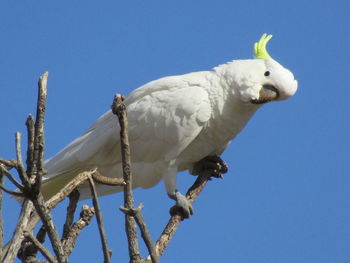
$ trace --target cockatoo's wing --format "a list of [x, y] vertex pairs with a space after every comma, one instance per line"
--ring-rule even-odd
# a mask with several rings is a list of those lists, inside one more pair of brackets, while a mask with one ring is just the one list
[[132, 93], [125, 101], [128, 106], [129, 134], [133, 152], [133, 162], [155, 162], [160, 160], [168, 162], [175, 159], [189, 144], [199, 133], [212, 114], [212, 111], [207, 91], [204, 86], [206, 85], [205, 79], [200, 78], [198, 73], [175, 77], [168, 77], [149, 83]]
[[[132, 157], [132, 161], [135, 167], [134, 173], [136, 185], [143, 187], [143, 179], [138, 180], [138, 176], [146, 177], [145, 182], [151, 180], [152, 174], [147, 172], [141, 167], [157, 163], [166, 166], [173, 163], [178, 155], [194, 140], [210, 117], [212, 113], [204, 75], [210, 73], [202, 72], [202, 74], [192, 74], [163, 78], [149, 83], [132, 92], [126, 100], [129, 128], [129, 137]], [[119, 129], [116, 116], [109, 111], [99, 118], [93, 126], [83, 135], [75, 140], [55, 156], [45, 163], [45, 168], [48, 172], [46, 185], [51, 185], [65, 184], [79, 172], [98, 167], [105, 176], [116, 176], [116, 174], [108, 174], [108, 169], [113, 170], [113, 168], [121, 163], [119, 139]], [[45, 188], [45, 179], [42, 186]]]

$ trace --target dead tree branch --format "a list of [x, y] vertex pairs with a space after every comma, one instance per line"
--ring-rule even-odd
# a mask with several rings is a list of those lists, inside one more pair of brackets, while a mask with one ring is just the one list
[[22, 160], [20, 137], [20, 133], [16, 132], [16, 153], [17, 159], [15, 167], [23, 184], [23, 192], [25, 196], [25, 200], [22, 206], [22, 211], [21, 215], [25, 215], [26, 218], [21, 217], [12, 240], [13, 240], [9, 248], [10, 256], [5, 258], [5, 261], [12, 260], [13, 256], [12, 253], [16, 254], [19, 248], [19, 244], [23, 239], [23, 232], [27, 225], [32, 204], [33, 204], [45, 226], [49, 236], [56, 255], [59, 262], [64, 262], [63, 253], [58, 234], [52, 221], [52, 218], [45, 205], [44, 199], [39, 191], [41, 183], [41, 175], [44, 173], [42, 168], [44, 155], [43, 151], [44, 147], [44, 119], [46, 106], [47, 86], [47, 80], [48, 72], [46, 72], [39, 78], [39, 85], [37, 109], [36, 120], [34, 130], [34, 147], [32, 147], [33, 133], [31, 122], [31, 118], [29, 117], [27, 122], [29, 140], [27, 154], [31, 163], [29, 166], [33, 168], [31, 176], [35, 180], [31, 181], [25, 169]]
[[[80, 173], [62, 189], [56, 194], [52, 197], [46, 202], [47, 209], [50, 210], [54, 209], [55, 207], [75, 190], [75, 189], [88, 180], [88, 179], [90, 175], [94, 178], [98, 178], [99, 181], [106, 181], [106, 177], [105, 177], [98, 173], [96, 169], [93, 170]], [[34, 213], [31, 217], [28, 226], [26, 230], [31, 231], [36, 225], [39, 221], [40, 219], [37, 213]], [[115, 181], [113, 185], [117, 186], [121, 186], [124, 185], [124, 181]], [[113, 181], [109, 181], [110, 184]], [[97, 173], [96, 175], [94, 174]]]
[[4, 165], [0, 165], [0, 174], [5, 175], [17, 188], [21, 191], [23, 191], [24, 187], [21, 183], [16, 180], [6, 169], [6, 168], [2, 166]]
[[69, 204], [67, 208], [66, 220], [63, 227], [63, 232], [61, 240], [65, 239], [73, 223], [74, 218], [74, 214], [76, 210], [80, 195], [78, 190], [75, 189], [69, 196]]
[[[130, 151], [128, 135], [128, 126], [126, 112], [126, 107], [122, 102], [124, 98], [120, 94], [116, 94], [111, 108], [113, 113], [118, 117], [120, 129], [121, 149], [122, 162], [123, 172], [123, 177], [126, 184], [124, 188], [124, 206], [126, 209], [130, 209], [134, 208], [134, 202], [132, 194], [132, 187], [131, 164]], [[130, 258], [130, 262], [139, 262], [141, 259], [139, 251], [135, 220], [132, 216], [125, 214], [126, 229], [128, 241], [128, 245]]]
[[102, 213], [100, 207], [96, 190], [95, 185], [93, 180], [90, 175], [89, 179], [89, 183], [92, 195], [94, 208], [95, 208], [97, 222], [101, 240], [103, 253], [104, 255], [104, 263], [110, 263], [111, 252], [108, 248], [107, 241], [107, 239], [104, 226]]
[[[41, 185], [41, 176], [43, 172], [44, 152], [44, 121], [46, 108], [47, 90], [47, 84], [48, 72], [46, 72], [40, 77], [38, 85], [39, 87], [38, 98], [37, 109], [34, 128], [33, 155], [33, 168], [32, 173], [37, 175], [35, 178], [35, 186], [34, 190], [38, 191]], [[33, 136], [29, 133], [28, 133], [31, 137]], [[32, 125], [27, 125], [30, 127]], [[31, 143], [31, 139], [29, 142]]]
[[51, 215], [49, 211], [45, 205], [45, 202], [40, 192], [37, 198], [36, 198], [32, 200], [35, 208], [41, 219], [44, 225], [48, 235], [51, 241], [52, 246], [56, 256], [59, 263], [63, 263], [66, 262], [63, 251], [59, 236]]
[[[19, 133], [16, 133], [16, 148], [18, 168], [24, 187], [25, 194], [32, 200], [34, 206], [44, 225], [59, 263], [63, 263], [67, 260], [63, 257], [63, 252], [58, 233], [55, 226], [51, 215], [45, 204], [44, 198], [40, 192], [41, 182], [41, 178], [43, 173], [44, 151], [44, 121], [46, 108], [47, 88], [47, 82], [48, 72], [46, 72], [39, 78], [39, 82], [37, 109], [34, 130], [34, 142], [33, 139], [33, 134], [31, 118], [29, 116], [27, 120], [28, 135], [29, 141], [27, 154], [32, 162], [30, 166], [32, 181], [29, 179], [27, 174], [24, 170], [21, 155], [19, 139]], [[33, 155], [33, 159], [31, 159]]]
[[[167, 246], [173, 237], [181, 221], [184, 219], [180, 213], [177, 212], [180, 210], [172, 209], [174, 213], [169, 220], [167, 224], [159, 238], [156, 244], [157, 252], [158, 255], [162, 255]], [[204, 172], [200, 175], [199, 175], [194, 183], [187, 192], [186, 195], [187, 199], [190, 201], [191, 205], [196, 199], [204, 188], [211, 175], [210, 172]]]
[[15, 231], [11, 240], [7, 247], [7, 249], [3, 254], [3, 258], [1, 262], [6, 263], [12, 263], [17, 254], [17, 253], [24, 238], [23, 233], [27, 225], [31, 211], [32, 211], [33, 205], [31, 201], [29, 200], [25, 200], [22, 206], [21, 212]]
[[35, 246], [42, 254], [50, 263], [57, 263], [56, 259], [52, 256], [50, 252], [42, 245], [42, 243], [29, 232], [24, 232], [25, 239], [26, 237], [31, 243], [35, 245]]
[[16, 150], [17, 164], [16, 169], [18, 172], [20, 178], [24, 187], [23, 191], [24, 190], [28, 192], [28, 193], [25, 194], [30, 194], [30, 190], [31, 186], [28, 176], [24, 168], [22, 160], [21, 147], [21, 134], [18, 132], [16, 132], [15, 137], [16, 146]]
[[27, 130], [27, 139], [28, 143], [27, 150], [27, 158], [26, 162], [27, 166], [27, 173], [32, 175], [34, 167], [33, 168], [34, 162], [34, 147], [35, 133], [34, 120], [32, 115], [30, 114], [27, 118], [26, 124]]
[[91, 175], [95, 182], [101, 184], [115, 186], [125, 186], [126, 184], [123, 178], [114, 178], [103, 176], [100, 174], [98, 170], [96, 170], [96, 172]]
[[[17, 160], [5, 160], [0, 157], [0, 193], [0, 216], [1, 212], [2, 190], [12, 195], [20, 197], [22, 201], [22, 207], [20, 216], [15, 231], [11, 240], [4, 246], [2, 246], [2, 218], [0, 218], [0, 241], [1, 245], [0, 252], [0, 262], [12, 262], [18, 253], [21, 244], [25, 236], [27, 241], [23, 243], [22, 255], [24, 261], [39, 262], [35, 258], [37, 249], [41, 250], [50, 262], [55, 262], [64, 263], [73, 249], [76, 238], [84, 227], [89, 223], [96, 210], [85, 207], [82, 212], [80, 220], [73, 224], [73, 217], [79, 197], [71, 198], [70, 206], [68, 208], [64, 233], [62, 236], [62, 243], [60, 240], [50, 212], [54, 207], [82, 183], [89, 179], [90, 183], [94, 184], [91, 178], [97, 182], [103, 184], [125, 186], [124, 180], [119, 178], [108, 178], [103, 176], [96, 171], [81, 173], [46, 203], [40, 191], [42, 175], [46, 172], [43, 170], [44, 152], [44, 123], [46, 107], [47, 89], [47, 82], [48, 72], [46, 72], [39, 78], [39, 84], [36, 117], [29, 115], [26, 122], [28, 137], [28, 142], [26, 163], [27, 169], [23, 165], [21, 146], [21, 134], [17, 132], [15, 137], [16, 141], [16, 152]], [[33, 237], [32, 231], [40, 219], [45, 227], [44, 235], [45, 237], [46, 230], [57, 259], [50, 256], [38, 240]], [[15, 191], [9, 190], [4, 187], [2, 182], [5, 176], [19, 189]], [[19, 176], [21, 182], [17, 181], [7, 170], [15, 168]], [[98, 210], [98, 204], [94, 203]]]
[[14, 191], [9, 190], [3, 186], [0, 185], [0, 189], [5, 192], [12, 196], [16, 197], [23, 198], [24, 196], [22, 193]]
[[[38, 247], [32, 242], [27, 238], [26, 238], [25, 238], [21, 245], [21, 247], [17, 255], [17, 257], [23, 261], [25, 263], [37, 262], [38, 260], [36, 259], [38, 251]], [[44, 225], [42, 225], [38, 232], [36, 236], [36, 240], [40, 242], [42, 245], [45, 241], [46, 235], [46, 231]], [[25, 231], [24, 232], [24, 236], [26, 237], [26, 233], [29, 233]]]
[[17, 166], [17, 161], [15, 160], [6, 160], [2, 158], [0, 158], [0, 164], [4, 165], [6, 169], [10, 170], [11, 169]]
[[[131, 161], [131, 157], [128, 134], [128, 125], [126, 107], [123, 103], [123, 96], [117, 94], [114, 99], [112, 106], [112, 112], [119, 117], [118, 118], [120, 127], [121, 149], [123, 172], [124, 179], [126, 183], [126, 187], [124, 187], [124, 207], [119, 208], [126, 214], [126, 220], [127, 232], [129, 243], [129, 250], [131, 262], [137, 262], [141, 259], [139, 254], [137, 240], [135, 220], [141, 231], [141, 235], [149, 251], [149, 253], [153, 263], [158, 263], [159, 261], [154, 244], [151, 239], [151, 237], [141, 213], [143, 207], [142, 203], [136, 210], [134, 207], [134, 201], [132, 195], [132, 184]], [[135, 221], [131, 221], [132, 217]]]
[[139, 227], [141, 231], [141, 235], [148, 249], [149, 254], [152, 261], [152, 263], [157, 263], [160, 261], [159, 260], [155, 246], [151, 239], [151, 237], [145, 222], [142, 215], [141, 211], [144, 205], [140, 204], [139, 207], [132, 209], [127, 209], [124, 207], [120, 207], [120, 210], [129, 215], [134, 217], [136, 221], [136, 222]]
[[86, 205], [83, 205], [80, 215], [80, 219], [71, 226], [65, 236], [62, 240], [62, 244], [65, 256], [68, 257], [72, 252], [74, 248], [77, 238], [83, 229], [87, 226], [88, 226], [95, 213], [95, 209], [90, 207]]

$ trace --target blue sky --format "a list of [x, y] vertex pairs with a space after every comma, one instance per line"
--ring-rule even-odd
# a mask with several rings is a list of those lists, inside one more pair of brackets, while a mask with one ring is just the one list
[[[350, 235], [349, 118], [350, 74], [349, 59], [350, 25], [348, 1], [224, 1], [162, 1], [158, 0], [138, 1], [13, 1], [5, 0], [0, 3], [0, 126], [0, 157], [14, 159], [14, 132], [21, 131], [25, 139], [25, 121], [27, 114], [35, 112], [37, 78], [45, 71], [49, 70], [46, 130], [46, 157], [50, 157], [83, 132], [103, 113], [108, 110], [115, 93], [127, 94], [142, 84], [160, 77], [210, 69], [217, 65], [236, 59], [252, 58], [253, 43], [265, 32], [275, 35], [269, 44], [269, 52], [275, 59], [293, 71], [299, 83], [299, 91], [290, 101], [268, 104], [258, 111], [241, 134], [235, 140], [223, 155], [231, 168], [223, 180], [212, 180], [194, 205], [195, 216], [183, 222], [162, 258], [162, 262], [204, 262], [277, 263], [301, 262], [334, 263], [350, 262]], [[101, 198], [113, 262], [127, 262], [128, 258], [122, 216], [118, 209], [122, 202], [120, 194]], [[168, 219], [168, 210], [173, 202], [165, 196], [164, 185], [160, 184], [150, 190], [135, 190], [136, 205], [142, 202], [145, 206], [143, 211], [153, 238], [157, 238]], [[92, 226], [84, 231], [70, 262], [99, 262], [103, 261], [95, 220]], [[7, 239], [12, 232], [18, 208], [13, 200], [6, 199], [5, 208]], [[183, 173], [179, 178], [179, 188], [184, 192], [195, 178]], [[61, 206], [54, 213], [60, 225], [65, 208]]]

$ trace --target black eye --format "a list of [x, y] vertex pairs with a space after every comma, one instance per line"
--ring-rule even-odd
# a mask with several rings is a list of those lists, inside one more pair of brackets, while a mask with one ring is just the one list
[[265, 76], [269, 76], [270, 75], [270, 71], [266, 71], [264, 74]]

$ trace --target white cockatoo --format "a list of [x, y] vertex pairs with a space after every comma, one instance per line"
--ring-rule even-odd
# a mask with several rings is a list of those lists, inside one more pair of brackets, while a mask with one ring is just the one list
[[[211, 71], [196, 72], [178, 76], [165, 77], [148, 83], [133, 91], [124, 101], [127, 109], [132, 166], [132, 187], [149, 188], [157, 184], [160, 180], [164, 181], [168, 196], [176, 201], [176, 205], [180, 207], [187, 218], [192, 212], [192, 207], [184, 195], [179, 192], [176, 186], [177, 172], [187, 170], [194, 175], [197, 169], [196, 164], [203, 159], [212, 164], [205, 166], [217, 171], [225, 172], [225, 165], [218, 156], [223, 152], [230, 142], [240, 132], [258, 108], [267, 102], [285, 100], [293, 96], [297, 89], [297, 83], [292, 73], [270, 57], [266, 50], [266, 44], [272, 36], [264, 34], [260, 40], [254, 47], [255, 59], [237, 60], [216, 67]], [[122, 169], [120, 149], [119, 127], [116, 116], [110, 111], [103, 115], [80, 137], [75, 140], [53, 157], [47, 160], [44, 165], [47, 174], [43, 177], [42, 192], [46, 199], [50, 198], [79, 173], [85, 171], [97, 168], [102, 175], [109, 177], [122, 177]], [[100, 196], [122, 191], [122, 187], [98, 185], [97, 190]], [[88, 185], [82, 185], [79, 189], [81, 199], [90, 198], [90, 192]]]

